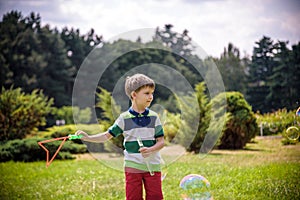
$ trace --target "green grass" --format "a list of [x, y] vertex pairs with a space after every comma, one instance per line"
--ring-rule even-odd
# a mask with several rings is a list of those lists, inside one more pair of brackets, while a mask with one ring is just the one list
[[[248, 200], [269, 200], [300, 199], [300, 187], [299, 183], [300, 171], [300, 145], [283, 146], [280, 139], [261, 139], [257, 138], [255, 142], [247, 145], [246, 150], [232, 151], [226, 151], [216, 150], [204, 158], [201, 158], [197, 155], [187, 154], [168, 166], [164, 171], [168, 173], [163, 182], [163, 191], [166, 200], [173, 200], [180, 199], [183, 192], [178, 185], [180, 181], [186, 174], [200, 174], [206, 177], [211, 183], [210, 191], [215, 200], [231, 200], [235, 199]], [[125, 194], [124, 185], [124, 177], [123, 173], [110, 168], [98, 161], [92, 159], [90, 160], [54, 161], [49, 168], [45, 168], [45, 162], [24, 163], [18, 162], [14, 162], [0, 163], [0, 189], [1, 199], [81, 199], [124, 199]]]

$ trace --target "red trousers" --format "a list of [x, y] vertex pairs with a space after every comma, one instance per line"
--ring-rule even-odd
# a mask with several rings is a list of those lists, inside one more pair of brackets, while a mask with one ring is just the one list
[[161, 176], [161, 172], [154, 172], [154, 176], [151, 176], [149, 172], [139, 171], [133, 169], [127, 168], [125, 169], [126, 191], [126, 200], [143, 200], [143, 184], [146, 194], [146, 200], [161, 200], [163, 199], [162, 188]]

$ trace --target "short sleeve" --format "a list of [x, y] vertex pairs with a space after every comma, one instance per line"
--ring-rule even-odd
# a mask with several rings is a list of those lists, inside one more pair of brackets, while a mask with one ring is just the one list
[[157, 117], [155, 123], [155, 136], [154, 137], [156, 138], [164, 136], [164, 133], [163, 128], [161, 124], [161, 122], [158, 116]]
[[119, 116], [112, 126], [108, 129], [108, 131], [113, 137], [117, 137], [119, 135], [123, 133], [124, 127], [124, 119], [120, 116]]

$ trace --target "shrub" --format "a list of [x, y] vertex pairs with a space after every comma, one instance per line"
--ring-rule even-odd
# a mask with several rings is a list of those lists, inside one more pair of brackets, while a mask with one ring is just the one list
[[61, 127], [55, 127], [57, 128], [53, 130], [51, 134], [51, 137], [54, 138], [62, 137], [67, 136], [70, 134], [74, 134], [76, 131], [75, 126], [63, 126]]
[[69, 124], [67, 125], [57, 126], [53, 126], [48, 128], [44, 131], [40, 131], [36, 134], [32, 134], [28, 136], [44, 138], [49, 137], [61, 137], [66, 136], [70, 134], [74, 134], [77, 130], [78, 129], [82, 130], [89, 133], [90, 134], [95, 134], [104, 131], [104, 126], [97, 124], [79, 124], [75, 125], [73, 124]]
[[[38, 144], [39, 141], [45, 140], [46, 139], [31, 138], [26, 139], [21, 139], [11, 140], [5, 143], [0, 146], [0, 162], [3, 162], [11, 160], [28, 162], [41, 160], [45, 160], [46, 156], [45, 152]], [[74, 157], [70, 153], [78, 154], [79, 153], [86, 153], [86, 148], [84, 145], [76, 144], [71, 141], [66, 141], [62, 148], [55, 159], [69, 159]], [[45, 145], [49, 152], [55, 152], [61, 143], [61, 141], [54, 141], [56, 142], [46, 143]]]
[[255, 116], [256, 116], [258, 125], [261, 126], [262, 135], [267, 135], [282, 134], [284, 135], [285, 130], [290, 126], [294, 125], [295, 117], [295, 112], [294, 110], [290, 111], [288, 111], [285, 109], [280, 109], [276, 111], [275, 112], [262, 114], [256, 113]]
[[35, 90], [30, 94], [26, 94], [20, 90], [21, 88], [14, 89], [10, 88], [9, 90], [2, 88], [0, 99], [0, 140], [3, 141], [15, 139], [23, 139], [26, 135], [36, 131], [38, 127], [46, 125], [46, 116], [51, 110], [51, 106], [53, 103], [53, 99], [49, 99], [43, 95], [42, 91]]
[[[228, 117], [225, 128], [224, 129], [223, 134], [220, 139], [220, 144], [218, 147], [221, 149], [241, 149], [253, 138], [258, 134], [259, 130], [257, 125], [255, 116], [250, 105], [246, 101], [243, 95], [239, 92], [226, 92], [226, 97], [227, 101], [226, 110]], [[214, 98], [218, 98], [221, 94]]]

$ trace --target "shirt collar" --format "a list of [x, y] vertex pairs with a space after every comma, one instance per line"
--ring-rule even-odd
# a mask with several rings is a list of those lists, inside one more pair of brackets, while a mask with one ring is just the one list
[[134, 111], [132, 107], [130, 107], [129, 110], [129, 112], [133, 115], [137, 117], [140, 116], [147, 116], [149, 113], [149, 108], [146, 108], [144, 112], [143, 113], [139, 113], [135, 111]]

